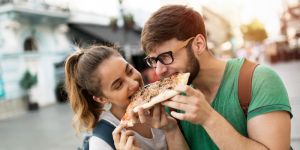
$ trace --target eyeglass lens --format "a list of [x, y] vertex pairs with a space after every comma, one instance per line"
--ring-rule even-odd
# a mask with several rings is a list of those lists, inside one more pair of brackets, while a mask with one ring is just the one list
[[152, 67], [156, 67], [157, 65], [157, 60], [159, 60], [162, 64], [167, 65], [172, 63], [173, 61], [171, 54], [172, 55], [171, 53], [162, 53], [164, 54], [160, 54], [157, 58], [158, 59], [152, 58], [147, 59], [147, 61], [148, 65]]

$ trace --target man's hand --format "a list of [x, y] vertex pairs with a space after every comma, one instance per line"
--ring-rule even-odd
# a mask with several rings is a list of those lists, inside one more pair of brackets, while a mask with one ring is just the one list
[[130, 110], [129, 113], [134, 123], [142, 123], [147, 125], [153, 128], [161, 129], [165, 131], [166, 132], [168, 132], [172, 130], [175, 130], [177, 126], [177, 121], [173, 118], [169, 116], [166, 112], [165, 107], [160, 104], [156, 104], [150, 111], [150, 113], [149, 115], [145, 115], [143, 108], [141, 107], [138, 108], [138, 112], [139, 118], [137, 118], [134, 114], [133, 110]]
[[200, 91], [186, 85], [180, 85], [175, 88], [176, 91], [185, 93], [187, 95], [185, 96], [181, 95], [177, 95], [173, 97], [168, 101], [162, 102], [162, 106], [163, 105], [179, 110], [185, 111], [185, 113], [171, 112], [171, 115], [176, 118], [180, 120], [185, 120], [190, 122], [194, 124], [202, 125], [206, 123], [214, 110], [206, 100], [204, 96]]
[[134, 136], [134, 132], [130, 130], [127, 130], [121, 133], [122, 129], [128, 125], [126, 124], [120, 124], [120, 125], [116, 127], [116, 128], [112, 133], [115, 146], [117, 150], [140, 150], [140, 146], [138, 142], [136, 140]]

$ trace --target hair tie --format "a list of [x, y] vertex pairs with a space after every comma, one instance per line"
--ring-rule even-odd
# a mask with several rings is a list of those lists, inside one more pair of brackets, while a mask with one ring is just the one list
[[77, 57], [77, 63], [79, 60], [80, 56], [84, 54], [84, 52], [80, 53]]

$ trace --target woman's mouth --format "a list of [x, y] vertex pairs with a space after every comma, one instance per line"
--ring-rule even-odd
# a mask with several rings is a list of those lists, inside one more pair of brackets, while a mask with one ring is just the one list
[[131, 99], [131, 97], [142, 87], [140, 87], [136, 89], [128, 98]]

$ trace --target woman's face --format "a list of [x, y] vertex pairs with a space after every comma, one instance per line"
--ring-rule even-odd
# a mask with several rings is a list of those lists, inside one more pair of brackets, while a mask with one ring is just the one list
[[97, 71], [99, 72], [101, 80], [101, 88], [105, 97], [102, 97], [102, 100], [104, 100], [104, 102], [111, 102], [113, 105], [124, 108], [126, 109], [129, 103], [130, 103], [130, 99], [129, 97], [135, 93], [139, 88], [144, 86], [143, 83], [141, 74], [127, 62], [121, 57], [115, 56], [113, 56], [103, 62], [98, 68]]

